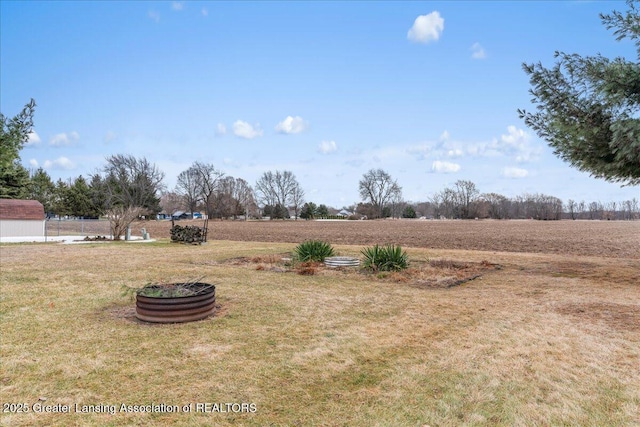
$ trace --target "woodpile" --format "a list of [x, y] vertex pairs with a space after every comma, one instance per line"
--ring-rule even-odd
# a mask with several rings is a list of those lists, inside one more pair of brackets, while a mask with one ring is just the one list
[[184, 243], [199, 244], [206, 241], [206, 234], [205, 229], [197, 226], [186, 225], [188, 226], [173, 225], [170, 231], [171, 242]]

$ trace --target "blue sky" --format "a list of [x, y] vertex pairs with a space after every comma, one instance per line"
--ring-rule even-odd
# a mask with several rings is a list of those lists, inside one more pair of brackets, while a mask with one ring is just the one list
[[551, 67], [555, 50], [635, 59], [635, 48], [629, 41], [618, 42], [601, 23], [598, 13], [627, 9], [624, 2], [575, 1], [327, 2], [31, 2], [1, 1], [0, 107], [4, 115], [13, 116], [32, 98], [36, 99], [35, 134], [20, 154], [26, 168], [44, 167], [54, 180], [92, 174], [104, 165], [105, 156], [121, 153], [147, 157], [165, 171], [167, 188], [174, 187], [177, 175], [197, 160], [211, 163], [228, 175], [243, 178], [253, 185], [265, 170], [292, 170], [303, 187], [308, 201], [340, 207], [358, 202], [358, 180], [371, 168], [383, 168], [397, 180], [407, 201], [422, 201], [459, 179], [474, 181], [481, 192], [496, 192], [509, 196], [539, 192], [573, 200], [620, 201], [640, 196], [640, 189], [596, 180], [557, 159], [545, 143], [518, 118], [517, 108], [531, 109], [528, 78], [522, 70], [522, 62], [539, 62]]

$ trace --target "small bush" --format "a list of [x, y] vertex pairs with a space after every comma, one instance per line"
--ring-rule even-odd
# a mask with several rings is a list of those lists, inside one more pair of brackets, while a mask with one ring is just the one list
[[383, 246], [375, 245], [376, 246], [364, 248], [361, 252], [364, 257], [363, 268], [375, 271], [398, 271], [406, 269], [409, 263], [407, 254], [400, 246], [392, 245]]
[[323, 262], [326, 257], [334, 256], [334, 250], [331, 245], [325, 242], [313, 240], [302, 242], [294, 249], [294, 255], [297, 261], [304, 262]]

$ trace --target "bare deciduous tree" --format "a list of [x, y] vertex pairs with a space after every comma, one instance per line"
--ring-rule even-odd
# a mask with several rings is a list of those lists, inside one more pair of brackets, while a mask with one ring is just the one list
[[164, 173], [145, 158], [137, 158], [133, 156], [120, 154], [107, 157], [107, 164], [103, 170], [105, 176], [102, 180], [102, 188], [105, 193], [106, 214], [110, 221], [113, 236], [114, 240], [119, 240], [131, 223], [142, 215], [151, 214], [156, 214], [161, 211], [158, 194], [164, 188], [163, 183]]
[[176, 193], [180, 194], [183, 199], [183, 205], [186, 210], [192, 214], [197, 208], [197, 206], [200, 201], [199, 174], [197, 170], [193, 165], [190, 168], [182, 172], [178, 175], [175, 190]]
[[395, 192], [392, 196], [390, 202], [390, 213], [392, 218], [400, 218], [404, 209], [407, 205], [402, 196], [402, 192]]
[[456, 217], [466, 219], [475, 217], [472, 207], [473, 204], [477, 199], [479, 192], [473, 182], [468, 180], [458, 180], [455, 184], [455, 189], [456, 209], [457, 213]]
[[235, 187], [236, 180], [231, 176], [226, 176], [220, 179], [217, 191], [215, 197], [215, 214], [223, 219], [236, 215], [237, 202], [234, 197]]
[[486, 203], [488, 208], [487, 210], [487, 214], [490, 218], [497, 219], [502, 219], [507, 218], [509, 214], [508, 209], [509, 205], [506, 197], [500, 194], [494, 193], [487, 193], [480, 196]]
[[633, 199], [622, 202], [622, 207], [624, 212], [622, 217], [627, 220], [639, 219], [640, 215], [638, 215], [640, 211], [638, 208], [638, 201], [635, 197]]
[[572, 220], [575, 220], [577, 216], [577, 204], [573, 199], [569, 199], [567, 203], [567, 209], [570, 216]]
[[270, 171], [264, 173], [256, 184], [256, 191], [263, 206], [280, 206], [285, 208], [293, 203], [294, 193], [298, 200], [298, 210], [301, 205], [304, 193], [294, 174], [289, 171], [285, 171], [281, 172], [276, 169], [275, 173]]
[[299, 211], [304, 203], [304, 191], [297, 182], [292, 190], [291, 199], [291, 204], [294, 210], [295, 214], [295, 220], [297, 220], [299, 215]]
[[602, 204], [598, 202], [590, 202], [588, 205], [589, 219], [601, 219], [603, 210]]
[[132, 222], [147, 212], [145, 208], [138, 207], [118, 205], [110, 208], [106, 214], [110, 222], [111, 232], [114, 240], [120, 240], [122, 235], [125, 235], [127, 229]]
[[217, 170], [213, 164], [207, 164], [197, 161], [189, 169], [193, 169], [191, 173], [196, 177], [197, 187], [200, 199], [205, 205], [208, 218], [213, 217], [215, 209], [215, 196], [219, 186], [220, 181], [225, 174], [221, 171]]
[[435, 206], [436, 204], [435, 211], [437, 217], [452, 218], [456, 218], [457, 212], [456, 205], [457, 207], [457, 196], [455, 190], [449, 188], [445, 188], [440, 192], [433, 195], [431, 199]]
[[384, 209], [391, 200], [395, 197], [401, 197], [402, 189], [392, 177], [388, 173], [381, 169], [372, 169], [365, 173], [359, 183], [359, 192], [363, 201], [368, 202], [375, 208], [377, 217], [382, 217]]
[[239, 205], [242, 209], [245, 220], [247, 220], [252, 210], [255, 210], [255, 199], [253, 190], [246, 180], [241, 178], [237, 178], [235, 188], [235, 197]]
[[560, 220], [563, 209], [563, 204], [560, 198], [543, 194], [529, 194], [527, 196], [528, 212], [533, 219], [544, 220]]
[[586, 204], [584, 200], [583, 200], [579, 202], [577, 206], [578, 217], [582, 217], [586, 210]]
[[137, 158], [131, 155], [118, 154], [107, 158], [107, 164], [104, 168], [105, 178], [104, 183], [109, 206], [117, 205], [139, 207], [145, 208], [152, 213], [156, 213], [160, 211], [158, 194], [164, 187], [163, 183], [164, 173], [145, 158]]

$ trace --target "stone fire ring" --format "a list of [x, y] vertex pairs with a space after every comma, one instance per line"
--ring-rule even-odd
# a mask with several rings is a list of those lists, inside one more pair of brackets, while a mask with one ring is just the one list
[[178, 323], [202, 320], [215, 312], [215, 286], [210, 284], [197, 282], [195, 283], [181, 283], [154, 285], [149, 285], [138, 290], [136, 294], [136, 318], [143, 321], [157, 323]]

